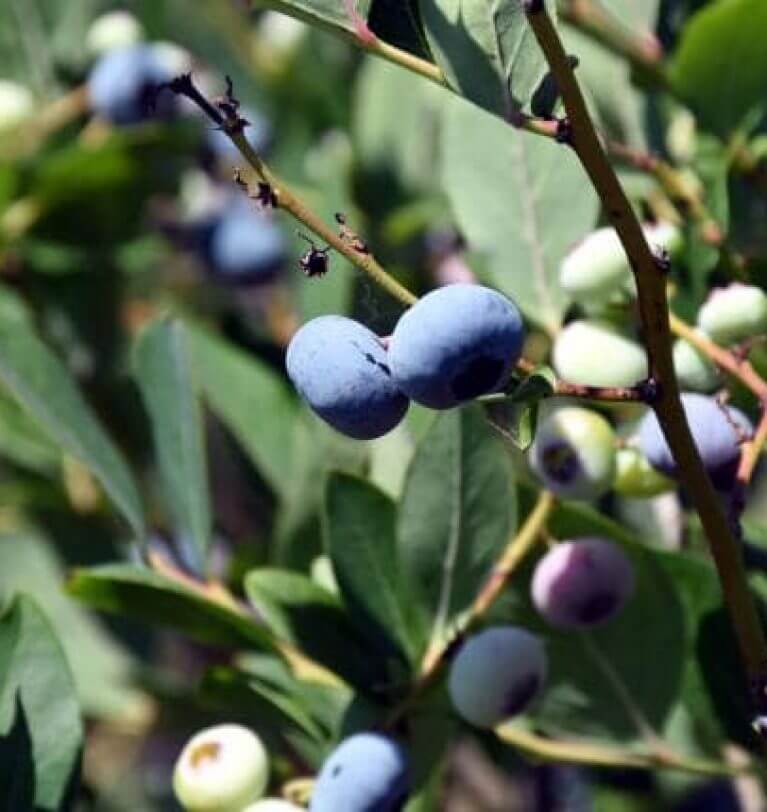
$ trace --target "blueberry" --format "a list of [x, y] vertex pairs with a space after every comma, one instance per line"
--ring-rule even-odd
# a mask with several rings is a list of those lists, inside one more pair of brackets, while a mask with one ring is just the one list
[[721, 376], [715, 366], [693, 345], [682, 339], [678, 339], [673, 345], [673, 362], [679, 385], [682, 389], [707, 393], [716, 389], [721, 383]]
[[645, 350], [632, 339], [607, 322], [599, 320], [578, 320], [570, 323], [556, 336], [552, 352], [552, 362], [557, 373], [566, 381], [577, 384], [599, 386], [630, 386], [647, 377], [647, 362]]
[[16, 127], [32, 115], [35, 109], [35, 101], [32, 92], [24, 86], [10, 80], [0, 79], [0, 131]]
[[649, 498], [672, 489], [674, 485], [673, 481], [669, 479], [653, 467], [639, 449], [629, 446], [617, 449], [615, 457], [616, 473], [613, 485], [615, 492], [624, 496], [635, 498]]
[[202, 254], [215, 280], [224, 284], [243, 285], [272, 281], [285, 266], [287, 255], [286, 244], [281, 230], [269, 215], [256, 210], [252, 203], [243, 197], [234, 197], [225, 204], [224, 208], [200, 229]]
[[[685, 393], [681, 396], [683, 408], [695, 442], [705, 467], [717, 488], [727, 490], [733, 483], [740, 457], [739, 432], [748, 435], [754, 430], [750, 421], [739, 409], [721, 405], [713, 398], [695, 393]], [[679, 471], [653, 412], [648, 412], [641, 421], [639, 431], [639, 441], [641, 449], [653, 467], [670, 477], [677, 478]]]
[[190, 812], [239, 812], [245, 806], [261, 797], [267, 785], [269, 768], [267, 753], [259, 737], [249, 729], [235, 724], [223, 724], [200, 731], [185, 745], [175, 765], [173, 777], [173, 789], [180, 803]]
[[566, 406], [558, 409], [540, 423], [528, 457], [531, 468], [547, 489], [562, 497], [576, 499], [591, 499], [600, 496], [610, 488], [614, 477], [615, 445], [614, 432], [605, 418], [591, 410], [574, 406]]
[[86, 33], [85, 42], [87, 51], [93, 55], [98, 56], [114, 49], [134, 45], [142, 40], [144, 32], [140, 22], [129, 12], [124, 10], [115, 10], [101, 15], [95, 19]]
[[562, 628], [588, 628], [609, 620], [623, 608], [633, 591], [634, 575], [632, 563], [617, 545], [599, 538], [582, 538], [561, 542], [554, 547], [537, 563], [531, 585], [533, 604], [551, 625]]
[[486, 287], [470, 284], [455, 284], [440, 288], [426, 295], [401, 317], [392, 335], [389, 352], [393, 374], [402, 391], [417, 402], [435, 409], [447, 409], [486, 393], [497, 391], [506, 383], [521, 353], [525, 334], [520, 314], [515, 305], [503, 295]]
[[[250, 107], [245, 107], [240, 109], [240, 114], [248, 123], [243, 132], [246, 139], [257, 153], [263, 153], [271, 143], [273, 135], [271, 124], [267, 118]], [[242, 157], [239, 150], [224, 131], [218, 128], [207, 126], [205, 141], [205, 148], [214, 161], [229, 164], [242, 163]]]
[[373, 733], [358, 733], [344, 740], [330, 755], [322, 766], [315, 783], [309, 808], [311, 812], [395, 812], [402, 808], [409, 792], [410, 774], [408, 762], [405, 752], [395, 741], [384, 735]]
[[698, 326], [715, 342], [726, 345], [732, 344], [767, 332], [767, 294], [761, 289], [755, 286], [733, 283], [726, 287], [715, 289], [698, 313]]
[[158, 86], [172, 78], [150, 45], [138, 44], [109, 51], [97, 61], [88, 79], [88, 94], [91, 107], [96, 114], [116, 125], [136, 124], [154, 116], [167, 117], [176, 109], [173, 94], [168, 91], [157, 93]]
[[363, 325], [351, 319], [338, 316], [322, 316], [307, 323], [295, 334], [288, 348], [286, 361], [288, 374], [299, 393], [315, 412], [338, 431], [356, 439], [371, 439], [387, 433], [401, 421], [410, 403], [397, 386], [390, 371], [387, 353], [378, 337]]
[[451, 666], [448, 681], [449, 694], [456, 712], [469, 723], [480, 728], [490, 728], [522, 712], [537, 694], [543, 685], [547, 668], [547, 660], [544, 647], [540, 639], [526, 630], [515, 626], [491, 627], [468, 639], [459, 650]]

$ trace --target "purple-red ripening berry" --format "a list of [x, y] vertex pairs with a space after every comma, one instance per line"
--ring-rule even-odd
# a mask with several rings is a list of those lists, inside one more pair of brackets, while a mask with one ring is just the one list
[[623, 608], [633, 591], [634, 585], [633, 565], [623, 551], [614, 543], [598, 538], [583, 538], [561, 542], [546, 553], [536, 566], [531, 585], [533, 603], [542, 616], [554, 626], [562, 628], [587, 628], [607, 621]]

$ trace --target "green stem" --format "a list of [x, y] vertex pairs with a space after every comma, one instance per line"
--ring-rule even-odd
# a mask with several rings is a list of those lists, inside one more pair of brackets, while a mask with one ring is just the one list
[[651, 252], [636, 216], [620, 184], [598, 137], [570, 63], [558, 33], [543, 3], [538, 0], [527, 0], [526, 7], [529, 23], [544, 53], [561, 92], [571, 127], [572, 146], [597, 191], [627, 253], [637, 283], [639, 311], [643, 326], [650, 374], [657, 384], [657, 397], [652, 405], [681, 474], [682, 483], [688, 491], [706, 533], [758, 711], [765, 711], [764, 687], [767, 683], [767, 645], [759, 616], [748, 585], [739, 547], [694, 443], [679, 397], [679, 389], [672, 360], [668, 302], [666, 296], [666, 274]]

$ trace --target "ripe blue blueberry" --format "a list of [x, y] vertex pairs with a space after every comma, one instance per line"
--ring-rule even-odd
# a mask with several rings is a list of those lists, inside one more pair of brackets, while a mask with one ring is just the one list
[[151, 46], [144, 43], [120, 48], [107, 52], [95, 64], [88, 79], [88, 94], [91, 107], [96, 114], [116, 125], [136, 124], [154, 116], [167, 117], [175, 110], [175, 103], [171, 92], [156, 93], [158, 86], [172, 78]]
[[591, 499], [599, 497], [609, 489], [613, 481], [615, 466], [615, 436], [612, 428], [605, 418], [591, 410], [574, 406], [568, 406], [556, 410], [539, 425], [528, 457], [531, 468], [547, 489], [562, 497], [574, 499]]
[[562, 628], [588, 628], [609, 620], [623, 608], [634, 589], [634, 575], [632, 563], [617, 545], [599, 538], [583, 538], [559, 543], [543, 556], [535, 568], [531, 588], [533, 602], [539, 612], [554, 626]]
[[316, 318], [306, 324], [295, 334], [288, 347], [286, 364], [289, 376], [299, 393], [315, 413], [340, 432], [356, 439], [371, 439], [387, 433], [401, 421], [410, 403], [397, 386], [391, 373], [386, 350], [377, 336], [363, 325], [349, 318], [328, 315]]
[[543, 644], [538, 637], [522, 628], [513, 626], [498, 626], [488, 628], [467, 640], [460, 649], [451, 666], [448, 681], [449, 694], [456, 712], [465, 720], [478, 728], [491, 728], [523, 711], [543, 686], [547, 668], [547, 660]]
[[[740, 442], [743, 436], [749, 436], [754, 429], [750, 421], [739, 409], [720, 404], [713, 398], [695, 393], [685, 393], [681, 396], [683, 408], [695, 442], [705, 467], [715, 486], [726, 491], [733, 483], [740, 457]], [[679, 471], [654, 413], [648, 412], [640, 423], [639, 438], [640, 447], [652, 466], [674, 479], [678, 477]]]
[[486, 287], [470, 284], [453, 284], [433, 291], [424, 297], [401, 317], [392, 335], [389, 352], [393, 374], [402, 391], [419, 403], [435, 409], [447, 409], [486, 393], [497, 391], [506, 383], [521, 353], [525, 334], [521, 317], [515, 305], [503, 295]]
[[395, 812], [401, 809], [408, 794], [410, 779], [408, 760], [404, 751], [395, 741], [384, 735], [373, 733], [360, 733], [345, 739], [331, 754], [323, 764], [315, 783], [309, 808], [311, 812]]
[[243, 197], [239, 196], [230, 200], [218, 214], [202, 228], [203, 256], [214, 278], [220, 282], [233, 285], [250, 285], [255, 283], [271, 281], [285, 265], [287, 258], [287, 249], [282, 232], [270, 216], [255, 209], [252, 203]]

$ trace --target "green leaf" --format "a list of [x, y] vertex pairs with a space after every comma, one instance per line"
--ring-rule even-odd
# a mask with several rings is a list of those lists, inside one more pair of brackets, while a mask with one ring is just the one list
[[324, 533], [326, 549], [331, 559], [343, 601], [354, 623], [381, 654], [412, 662], [417, 654], [420, 635], [407, 585], [398, 562], [395, 533], [396, 511], [394, 503], [374, 487], [355, 477], [336, 473], [329, 477], [326, 487]]
[[397, 530], [400, 558], [416, 592], [418, 605], [431, 629], [432, 640], [440, 640], [455, 619], [468, 608], [507, 542], [516, 522], [516, 503], [509, 462], [503, 446], [493, 434], [478, 406], [450, 411], [440, 416], [420, 443], [408, 473], [400, 508]]
[[61, 460], [61, 450], [48, 439], [38, 425], [21, 407], [18, 403], [0, 394], [0, 454], [16, 464], [42, 474], [50, 475], [58, 470]]
[[135, 347], [134, 360], [135, 374], [149, 415], [163, 483], [173, 516], [175, 529], [191, 542], [189, 546], [194, 553], [197, 573], [203, 573], [211, 532], [211, 517], [201, 409], [197, 389], [197, 383], [185, 327], [178, 321], [159, 320], [150, 325], [140, 336]]
[[[344, 2], [337, 0], [264, 0], [262, 5], [335, 33], [343, 33], [356, 36], [354, 25], [346, 11]], [[354, 5], [363, 21], [367, 19], [372, 0], [355, 0]]]
[[[527, 104], [546, 71], [545, 59], [526, 17], [522, 0], [418, 0], [428, 42], [437, 63], [442, 69], [451, 88], [466, 99], [506, 120]], [[556, 14], [555, 1], [547, 0], [546, 5], [552, 17]]]
[[188, 336], [198, 381], [212, 410], [233, 433], [245, 449], [260, 472], [278, 495], [285, 496], [291, 486], [291, 451], [295, 427], [299, 411], [296, 399], [280, 376], [262, 362], [201, 329], [188, 325]]
[[558, 329], [567, 305], [567, 298], [559, 286], [559, 263], [573, 244], [584, 236], [596, 223], [599, 205], [596, 195], [572, 152], [546, 139], [515, 131], [511, 127], [460, 102], [454, 101], [447, 106], [443, 138], [443, 183], [459, 225], [472, 248], [487, 255], [487, 281], [505, 293], [515, 301], [528, 319], [551, 331]]
[[740, 126], [749, 112], [757, 105], [764, 102], [764, 81], [767, 74], [767, 51], [764, 47], [764, 35], [767, 30], [767, 5], [761, 0], [719, 0], [698, 11], [684, 29], [681, 42], [675, 54], [670, 73], [674, 89], [692, 105], [704, 125], [720, 133], [727, 134]]
[[246, 576], [244, 583], [246, 593], [252, 605], [260, 613], [277, 636], [297, 646], [312, 659], [322, 664], [362, 691], [374, 690], [385, 668], [385, 663], [367, 646], [338, 598], [301, 573], [271, 568], [251, 570]]
[[[34, 796], [35, 808], [54, 811], [62, 807], [67, 789], [78, 763], [83, 737], [83, 729], [72, 676], [65, 655], [49, 623], [34, 601], [26, 595], [19, 595], [0, 619], [0, 750], [4, 750], [2, 738], [8, 735], [17, 724], [20, 710], [28, 728], [29, 744], [34, 762]], [[3, 758], [0, 764], [0, 789], [7, 786], [5, 773], [7, 761]], [[0, 798], [0, 805], [7, 809], [22, 809], [30, 807], [6, 805], [7, 799]]]
[[276, 648], [271, 634], [259, 620], [245, 611], [231, 608], [207, 598], [204, 594], [156, 572], [128, 564], [112, 564], [74, 571], [67, 585], [68, 591], [77, 598], [93, 608], [122, 615], [127, 618], [176, 629], [202, 642], [245, 648], [254, 648], [274, 652]]
[[504, 438], [521, 451], [527, 450], [534, 438], [538, 415], [538, 406], [541, 400], [551, 395], [554, 391], [556, 380], [554, 373], [548, 366], [539, 366], [529, 375], [523, 378], [510, 392], [510, 396], [503, 400], [489, 403], [485, 407], [488, 421]]
[[5, 318], [6, 313], [0, 310], [0, 382], [43, 428], [49, 436], [75, 457], [95, 475], [112, 501], [125, 517], [138, 537], [144, 536], [144, 516], [138, 492], [133, 478], [121, 454], [103, 429], [62, 363], [35, 334], [32, 328], [14, 318]]
[[52, 547], [40, 537], [28, 531], [0, 535], [0, 605], [5, 605], [14, 593], [23, 592], [35, 600], [46, 614], [64, 649], [71, 666], [80, 701], [87, 714], [103, 717], [129, 719], [134, 712], [141, 712], [145, 701], [145, 696], [131, 685], [131, 676], [134, 666], [132, 659], [126, 650], [92, 617], [63, 592], [64, 566]]

